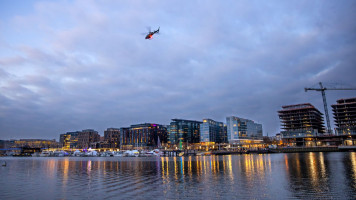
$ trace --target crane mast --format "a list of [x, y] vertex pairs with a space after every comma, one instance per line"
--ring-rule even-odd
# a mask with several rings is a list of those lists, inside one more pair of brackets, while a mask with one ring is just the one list
[[326, 90], [356, 90], [356, 88], [327, 88], [323, 87], [322, 83], [320, 82], [319, 81], [320, 88], [305, 88], [305, 92], [308, 92], [306, 91], [311, 90], [320, 91], [322, 95], [324, 107], [325, 116], [327, 125], [327, 132], [328, 134], [332, 134], [332, 132], [330, 122], [328, 111], [326, 98], [325, 91]]
[[326, 88], [325, 89], [320, 81], [319, 83], [321, 90], [323, 100], [324, 108], [325, 115], [327, 124], [327, 132], [328, 134], [332, 134], [330, 122], [328, 111], [327, 105], [325, 92]]

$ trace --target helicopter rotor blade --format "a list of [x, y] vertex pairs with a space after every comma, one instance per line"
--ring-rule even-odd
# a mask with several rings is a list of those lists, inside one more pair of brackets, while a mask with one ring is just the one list
[[151, 27], [150, 26], [146, 26], [147, 29], [150, 33], [151, 31]]

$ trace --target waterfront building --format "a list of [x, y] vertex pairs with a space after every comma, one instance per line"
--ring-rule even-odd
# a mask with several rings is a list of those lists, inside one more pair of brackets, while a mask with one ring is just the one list
[[283, 138], [288, 138], [288, 137], [292, 138], [310, 136], [317, 136], [325, 134], [325, 128], [323, 124], [323, 120], [322, 113], [311, 104], [309, 103], [300, 104], [283, 106], [282, 105], [282, 110], [278, 111], [278, 114], [282, 124], [282, 129], [281, 133]]
[[200, 125], [200, 142], [207, 142], [222, 143], [226, 143], [227, 141], [227, 129], [226, 124], [225, 126], [223, 122], [217, 122], [211, 119], [203, 119], [203, 123], [201, 124]]
[[332, 105], [335, 122], [336, 127], [335, 131], [337, 135], [356, 135], [356, 96], [355, 98], [341, 99], [337, 100], [337, 104]]
[[7, 141], [3, 140], [0, 140], [0, 156], [4, 156], [6, 153]]
[[131, 149], [132, 147], [131, 143], [132, 144], [134, 144], [133, 139], [130, 134], [130, 128], [128, 127], [124, 127], [120, 128], [120, 149]]
[[15, 141], [17, 140], [3, 140], [5, 142], [3, 144], [4, 148], [3, 146], [4, 149], [9, 148], [16, 148]]
[[0, 149], [4, 149], [6, 146], [6, 141], [4, 140], [0, 140]]
[[92, 144], [100, 141], [100, 136], [97, 131], [96, 131], [92, 129], [85, 129], [87, 130], [82, 130], [78, 135], [78, 148], [82, 149], [86, 149], [94, 145]]
[[104, 131], [104, 143], [106, 143], [108, 148], [119, 148], [120, 146], [120, 129], [116, 128], [108, 128], [108, 129]]
[[17, 140], [0, 140], [0, 155], [5, 155], [26, 156], [32, 156], [30, 155], [36, 152], [40, 152], [42, 148], [43, 149], [58, 148], [60, 147], [60, 145], [55, 139], [51, 140], [43, 139], [21, 139]]
[[78, 136], [80, 132], [81, 131], [76, 131], [74, 132], [68, 132], [64, 134], [60, 134], [60, 144], [63, 149], [74, 149], [78, 147]]
[[169, 141], [171, 145], [175, 145], [179, 143], [179, 141], [180, 141], [186, 144], [199, 143], [200, 141], [200, 125], [203, 122], [191, 120], [177, 119], [172, 119], [172, 122], [170, 123], [169, 130]]
[[150, 148], [159, 148], [161, 144], [167, 143], [167, 129], [165, 126], [158, 124], [149, 123], [145, 123], [143, 124], [138, 124], [129, 126], [131, 127], [125, 128], [121, 128], [120, 131], [121, 139], [120, 137], [121, 148], [124, 149]]
[[39, 139], [20, 139], [18, 140], [14, 140], [12, 141], [14, 145], [14, 146], [11, 147], [21, 147], [34, 148], [57, 148], [59, 147], [59, 143], [54, 139], [53, 140]]
[[245, 141], [249, 143], [253, 142], [253, 140], [255, 140], [259, 142], [257, 143], [261, 142], [263, 137], [262, 124], [255, 123], [253, 120], [246, 119], [234, 116], [226, 117], [228, 143], [245, 143]]

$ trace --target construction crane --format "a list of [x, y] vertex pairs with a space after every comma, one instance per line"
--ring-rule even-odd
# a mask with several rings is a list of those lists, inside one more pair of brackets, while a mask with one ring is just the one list
[[306, 93], [309, 90], [321, 91], [322, 96], [323, 100], [325, 114], [327, 125], [327, 130], [328, 134], [332, 134], [330, 123], [330, 121], [328, 111], [326, 99], [325, 90], [356, 90], [356, 88], [326, 88], [321, 84], [323, 83], [319, 82], [320, 88], [304, 88]]

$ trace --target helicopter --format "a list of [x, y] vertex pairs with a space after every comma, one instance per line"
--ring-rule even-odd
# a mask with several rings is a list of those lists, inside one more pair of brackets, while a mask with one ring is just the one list
[[149, 28], [149, 32], [146, 36], [145, 39], [152, 39], [154, 34], [159, 33], [160, 26], [157, 30], [153, 31], [152, 32]]

